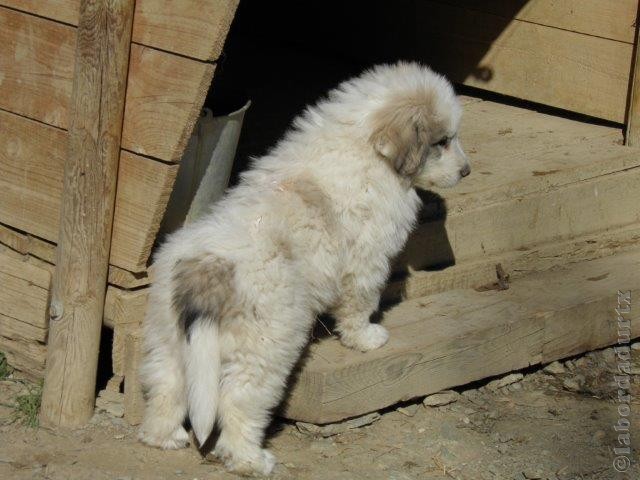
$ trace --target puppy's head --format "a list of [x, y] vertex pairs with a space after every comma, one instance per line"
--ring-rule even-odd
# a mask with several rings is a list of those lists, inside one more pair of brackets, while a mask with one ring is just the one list
[[376, 153], [388, 163], [396, 173], [409, 181], [412, 186], [423, 188], [439, 187], [443, 188], [455, 186], [460, 179], [470, 174], [470, 165], [458, 139], [461, 109], [451, 85], [446, 79], [427, 68], [413, 63], [400, 63], [395, 65], [379, 67], [371, 73], [387, 86], [370, 118], [371, 135], [369, 139]]

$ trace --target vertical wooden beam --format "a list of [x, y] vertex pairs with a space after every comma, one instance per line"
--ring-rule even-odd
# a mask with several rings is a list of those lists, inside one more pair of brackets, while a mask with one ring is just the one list
[[124, 106], [134, 5], [135, 0], [81, 0], [75, 59], [73, 90], [71, 101], [68, 151], [64, 169], [64, 182], [56, 266], [53, 278], [48, 349], [40, 420], [46, 426], [75, 427], [85, 424], [92, 416], [95, 399], [95, 386], [99, 344], [104, 304]]
[[636, 31], [635, 35], [633, 69], [631, 73], [631, 84], [629, 92], [629, 97], [627, 118], [625, 136], [625, 145], [639, 147], [640, 145], [640, 3], [638, 9], [638, 13], [636, 17]]

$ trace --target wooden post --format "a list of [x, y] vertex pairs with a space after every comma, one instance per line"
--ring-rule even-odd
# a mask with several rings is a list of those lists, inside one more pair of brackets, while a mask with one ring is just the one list
[[627, 120], [625, 136], [625, 144], [629, 146], [640, 146], [640, 4], [638, 8], [638, 13], [636, 17], [636, 30], [634, 48], [634, 57], [633, 70], [631, 74], [631, 84], [629, 92], [629, 98]]
[[97, 362], [106, 286], [125, 95], [133, 14], [135, 0], [81, 0], [76, 49], [73, 88], [70, 106], [69, 139], [65, 167], [56, 266], [53, 280], [47, 361], [40, 419], [44, 426], [76, 427], [85, 424], [91, 417], [94, 409]]

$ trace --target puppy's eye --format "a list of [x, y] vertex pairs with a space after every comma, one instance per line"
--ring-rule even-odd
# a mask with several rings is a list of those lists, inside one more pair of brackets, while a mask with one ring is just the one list
[[451, 139], [448, 137], [444, 137], [437, 142], [431, 145], [433, 146], [437, 146], [445, 148], [446, 147], [449, 145]]

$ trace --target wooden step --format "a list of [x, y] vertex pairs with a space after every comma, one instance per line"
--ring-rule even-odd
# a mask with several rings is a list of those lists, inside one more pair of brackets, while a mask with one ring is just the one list
[[445, 265], [475, 263], [487, 257], [509, 255], [550, 245], [587, 238], [597, 233], [623, 229], [640, 221], [640, 212], [634, 206], [640, 202], [640, 190], [636, 188], [640, 175], [640, 150], [621, 146], [621, 131], [610, 127], [590, 124], [487, 101], [465, 99], [465, 114], [461, 131], [463, 143], [471, 158], [472, 174], [453, 189], [440, 191], [428, 198], [421, 222], [398, 260], [396, 271], [429, 270]]
[[[640, 292], [640, 251], [636, 250], [596, 260], [586, 261], [521, 278], [513, 282], [508, 290], [496, 291], [454, 290], [403, 302], [385, 313], [382, 322], [390, 331], [390, 340], [383, 348], [364, 354], [344, 348], [335, 336], [313, 343], [293, 386], [284, 414], [288, 418], [316, 423], [328, 423], [370, 412], [396, 403], [507, 372], [577, 354], [616, 343], [618, 338], [617, 314], [618, 292], [630, 292], [632, 301]], [[632, 307], [624, 317], [631, 320], [632, 337], [640, 337], [639, 310]]]

